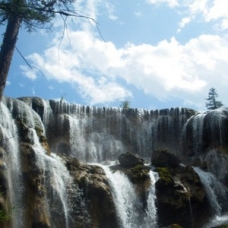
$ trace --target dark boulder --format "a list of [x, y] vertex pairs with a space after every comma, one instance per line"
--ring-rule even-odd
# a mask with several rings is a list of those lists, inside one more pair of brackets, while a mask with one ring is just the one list
[[179, 165], [180, 164], [180, 160], [177, 156], [166, 149], [160, 149], [153, 151], [151, 159], [151, 164], [154, 166], [161, 167], [165, 166], [169, 166], [174, 167]]
[[[157, 167], [157, 171], [160, 177], [156, 184], [155, 183], [157, 200], [156, 203], [157, 208], [158, 220], [159, 224], [163, 227], [169, 226], [171, 224], [178, 224], [183, 227], [188, 228], [201, 228], [210, 218], [212, 216], [209, 205], [207, 195], [198, 175], [191, 166], [182, 167], [184, 166], [171, 167], [165, 166], [167, 167]], [[202, 213], [195, 213], [199, 211]]]
[[[77, 226], [74, 227], [91, 228], [97, 227], [104, 228], [114, 228], [118, 227], [118, 223], [115, 206], [108, 181], [104, 172], [102, 168], [98, 166], [94, 165], [80, 164], [76, 170], [71, 172], [74, 180], [77, 186], [79, 186], [79, 190], [82, 193], [80, 201], [72, 202], [75, 204], [75, 208], [73, 216], [77, 222]], [[69, 166], [72, 167], [75, 161], [71, 160], [73, 163]], [[87, 210], [87, 214], [81, 212]], [[88, 224], [84, 224], [86, 220]], [[68, 159], [68, 164], [70, 161]], [[84, 202], [84, 205], [81, 203]]]
[[129, 168], [127, 167], [133, 167], [137, 165], [143, 165], [144, 163], [144, 159], [141, 158], [135, 154], [134, 154], [130, 152], [128, 152], [121, 154], [118, 158], [118, 160], [121, 166]]

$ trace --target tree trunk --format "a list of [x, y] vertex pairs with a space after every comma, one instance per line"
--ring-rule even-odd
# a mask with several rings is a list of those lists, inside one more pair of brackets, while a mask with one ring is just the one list
[[0, 52], [0, 102], [2, 99], [3, 93], [6, 83], [7, 78], [11, 63], [16, 44], [19, 31], [21, 23], [21, 19], [19, 17], [11, 16], [8, 20], [8, 21], [5, 34], [4, 35], [3, 41]]

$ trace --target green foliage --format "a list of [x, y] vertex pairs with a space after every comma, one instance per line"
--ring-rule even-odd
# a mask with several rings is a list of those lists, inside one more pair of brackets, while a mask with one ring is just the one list
[[2, 209], [0, 209], [0, 225], [1, 223], [1, 222], [10, 220], [11, 216], [11, 214], [6, 212]]
[[130, 108], [130, 104], [131, 102], [127, 100], [123, 101], [122, 100], [120, 107], [122, 107], [124, 109], [129, 109]]
[[174, 183], [173, 179], [170, 174], [168, 167], [160, 167], [155, 170], [158, 172], [160, 178], [168, 185], [168, 184], [172, 184]]
[[[11, 212], [9, 213], [6, 212], [3, 207], [4, 207], [1, 203], [0, 206], [0, 226], [2, 222], [10, 220], [12, 212], [11, 214]], [[3, 197], [3, 192], [0, 191], [0, 197]], [[0, 186], [0, 190], [2, 188], [1, 184]]]
[[209, 89], [208, 98], [206, 98], [207, 102], [206, 101], [206, 106], [208, 110], [212, 110], [222, 107], [223, 105], [221, 101], [217, 101], [216, 99], [218, 96], [217, 92], [215, 88], [211, 88]]
[[34, 29], [38, 27], [44, 27], [44, 24], [49, 23], [50, 23], [55, 14], [61, 14], [66, 16], [69, 15], [70, 4], [76, 1], [77, 0], [57, 0], [59, 1], [53, 0], [28, 0], [30, 1], [22, 0], [6, 0], [0, 2], [0, 23], [2, 24], [6, 21], [8, 21], [11, 17], [15, 18], [16, 17], [21, 19], [21, 22], [23, 22], [28, 30], [28, 31], [32, 31]]
[[183, 227], [177, 224], [173, 224], [172, 223], [171, 228], [181, 228]]

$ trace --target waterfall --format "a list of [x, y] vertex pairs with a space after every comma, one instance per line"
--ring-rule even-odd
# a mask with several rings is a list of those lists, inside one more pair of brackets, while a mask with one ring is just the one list
[[150, 157], [152, 150], [162, 147], [165, 147], [176, 150], [177, 144], [179, 148], [182, 127], [188, 118], [196, 112], [181, 108], [175, 108], [151, 111], [140, 109], [129, 109], [102, 107], [95, 107], [72, 104], [62, 101], [53, 101], [55, 100], [46, 101], [39, 98], [20, 98], [39, 114], [45, 126], [47, 138], [51, 145], [51, 150], [57, 153], [75, 157], [86, 162], [103, 162], [107, 160], [115, 160], [117, 156], [124, 152], [129, 151], [136, 153], [143, 157]]
[[[6, 192], [6, 197], [0, 197], [4, 202], [0, 202], [0, 206], [7, 211], [12, 206], [12, 221], [10, 221], [10, 228], [17, 228], [45, 226], [54, 228], [89, 227], [102, 227], [105, 221], [114, 221], [114, 227], [118, 218], [119, 228], [145, 228], [158, 227], [157, 221], [159, 210], [156, 210], [155, 201], [155, 183], [157, 179], [157, 174], [151, 171], [149, 172], [150, 180], [147, 179], [147, 172], [142, 178], [146, 177], [145, 182], [141, 185], [141, 175], [134, 180], [134, 184], [121, 172], [117, 171], [113, 172], [106, 166], [101, 166], [105, 172], [91, 168], [86, 162], [97, 163], [105, 162], [109, 164], [116, 160], [119, 155], [128, 151], [137, 154], [145, 159], [150, 158], [153, 150], [163, 146], [185, 160], [188, 166], [191, 162], [202, 167], [206, 167], [211, 173], [195, 168], [205, 189], [207, 197], [215, 217], [206, 228], [227, 222], [227, 190], [221, 183], [227, 184], [228, 145], [227, 141], [228, 133], [228, 109], [223, 109], [196, 114], [193, 110], [177, 108], [151, 111], [138, 109], [106, 108], [81, 106], [61, 101], [47, 101], [37, 98], [12, 99], [4, 98], [0, 105], [0, 177], [6, 181]], [[200, 203], [189, 200], [190, 215], [196, 215], [195, 209]], [[100, 208], [100, 196], [111, 203]], [[106, 219], [102, 210], [108, 210], [110, 205], [111, 210]], [[182, 131], [185, 149], [180, 150]], [[208, 219], [212, 212], [205, 212], [204, 218]], [[188, 169], [183, 175], [183, 183], [188, 173]], [[199, 183], [197, 177], [197, 184], [193, 180], [192, 188]], [[183, 211], [188, 206], [184, 200]], [[158, 206], [161, 195], [157, 194]], [[96, 201], [93, 191], [97, 191]], [[169, 188], [163, 190], [165, 195]], [[101, 194], [108, 195], [107, 199]], [[174, 173], [179, 171], [173, 168]], [[129, 168], [127, 172], [134, 171]], [[199, 194], [205, 195], [200, 190]], [[206, 222], [200, 221], [200, 225]], [[97, 210], [95, 214], [93, 210]]]
[[215, 215], [221, 216], [223, 208], [222, 207], [222, 203], [227, 201], [227, 190], [225, 186], [220, 182], [217, 179], [214, 175], [208, 172], [205, 172], [200, 169], [196, 167], [194, 167], [195, 172], [199, 175], [201, 182], [202, 183], [207, 194], [208, 199], [211, 206], [211, 208], [214, 212]]
[[137, 197], [133, 186], [125, 175], [117, 171], [114, 173], [111, 172], [108, 167], [102, 166], [105, 172], [112, 190], [113, 197], [117, 212], [121, 228], [133, 228], [136, 226], [137, 222], [137, 205], [135, 205], [137, 202]]
[[144, 218], [144, 226], [141, 228], [149, 228], [151, 227], [156, 228], [157, 224], [157, 212], [155, 204], [156, 195], [155, 192], [155, 183], [158, 179], [159, 178], [158, 174], [152, 171], [149, 172], [149, 173], [151, 181], [151, 185], [149, 191], [148, 199], [147, 200], [147, 204], [146, 215]]
[[13, 228], [24, 228], [23, 219], [23, 214], [24, 212], [22, 202], [22, 191], [23, 191], [21, 175], [21, 166], [19, 152], [18, 135], [16, 126], [14, 120], [12, 120], [11, 114], [5, 105], [0, 101], [0, 141], [5, 151], [3, 154], [3, 157], [5, 165], [5, 175], [7, 178], [11, 207], [12, 212]]
[[226, 140], [224, 136], [225, 129], [224, 131], [225, 126], [224, 121], [226, 118], [226, 109], [227, 108], [224, 107], [220, 108], [208, 113], [208, 115], [210, 118], [210, 128], [211, 140], [215, 142], [220, 146], [223, 147]]
[[[69, 225], [69, 211], [67, 193], [67, 188], [71, 188], [70, 187], [72, 183], [72, 179], [68, 171], [61, 158], [54, 154], [51, 154], [51, 156], [46, 155], [46, 152], [39, 142], [39, 139], [34, 129], [29, 129], [31, 130], [31, 134], [33, 138], [33, 148], [35, 152], [36, 156], [37, 164], [37, 168], [41, 170], [44, 176], [44, 181], [45, 187], [50, 188], [49, 185], [51, 185], [53, 193], [58, 195], [56, 196], [60, 199], [61, 203], [61, 207], [56, 209], [60, 211], [62, 207], [65, 219], [65, 226], [66, 228], [70, 228]], [[49, 200], [50, 201], [52, 197], [50, 195]], [[48, 193], [51, 189], [47, 189]], [[49, 203], [52, 204], [52, 202]]]
[[211, 221], [202, 227], [205, 228], [220, 227], [220, 226], [223, 227], [222, 225], [228, 225], [228, 215], [224, 215], [220, 216], [216, 215]]
[[202, 150], [203, 133], [203, 128], [204, 118], [206, 114], [204, 113], [200, 113], [194, 116], [192, 126], [193, 124], [193, 150], [194, 154], [199, 154]]
[[157, 176], [151, 171], [150, 174], [152, 185], [149, 191], [147, 202], [147, 207], [146, 212], [143, 212], [142, 206], [136, 193], [133, 184], [129, 180], [126, 175], [118, 171], [113, 173], [107, 166], [101, 166], [104, 170], [108, 179], [108, 181], [111, 187], [114, 201], [116, 208], [120, 226], [122, 228], [145, 228], [156, 227], [156, 219], [155, 196], [155, 189], [154, 184], [157, 178]]

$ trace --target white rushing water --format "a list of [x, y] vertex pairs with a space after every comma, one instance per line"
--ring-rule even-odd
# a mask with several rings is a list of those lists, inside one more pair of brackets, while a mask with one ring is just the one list
[[202, 227], [205, 228], [219, 227], [223, 225], [228, 225], [228, 215], [217, 216], [217, 214], [214, 218], [205, 225]]
[[4, 148], [7, 153], [3, 154], [4, 161], [6, 165], [5, 174], [7, 178], [11, 204], [12, 214], [13, 228], [24, 228], [23, 221], [23, 215], [24, 211], [22, 205], [22, 195], [21, 174], [20, 159], [18, 145], [18, 135], [16, 126], [12, 118], [11, 114], [5, 105], [0, 101], [0, 140]]
[[193, 149], [195, 154], [197, 154], [201, 152], [202, 148], [203, 127], [204, 119], [206, 114], [204, 113], [200, 113], [194, 116], [192, 126], [193, 124], [193, 135], [194, 139], [193, 142]]
[[202, 171], [200, 168], [196, 167], [194, 167], [195, 172], [196, 171], [200, 178], [201, 182], [202, 183], [207, 194], [208, 199], [212, 209], [213, 209], [216, 216], [221, 216], [222, 211], [222, 207], [221, 202], [225, 200], [226, 200], [226, 194], [227, 190], [225, 186], [218, 181], [216, 177], [212, 174], [211, 173]]
[[[107, 129], [104, 128], [102, 131], [93, 131], [91, 120], [87, 117], [78, 118], [72, 115], [72, 116], [68, 115], [67, 117], [69, 122], [69, 134], [70, 138], [71, 156], [76, 157], [82, 161], [93, 162], [97, 162], [104, 161], [110, 159], [114, 159], [115, 153], [119, 154], [124, 151], [124, 147], [121, 141], [118, 140], [113, 136], [108, 133]], [[106, 151], [109, 151], [109, 154], [107, 155]]]
[[129, 180], [126, 175], [118, 171], [113, 173], [108, 167], [102, 166], [105, 172], [109, 182], [111, 188], [114, 201], [117, 211], [117, 215], [119, 219], [119, 224], [121, 228], [147, 228], [156, 227], [156, 219], [155, 196], [155, 189], [154, 184], [156, 180], [156, 175], [152, 172], [150, 172], [151, 181], [152, 183], [151, 187], [149, 191], [147, 202], [147, 208], [145, 212], [143, 212], [142, 206], [136, 193], [133, 184]]
[[147, 204], [146, 215], [144, 218], [144, 226], [141, 228], [146, 228], [153, 227], [155, 228], [157, 225], [157, 210], [155, 204], [156, 197], [155, 190], [155, 183], [158, 179], [159, 178], [158, 174], [152, 171], [149, 172], [149, 173], [151, 181], [151, 186], [149, 190], [149, 196], [148, 194]]
[[72, 182], [72, 179], [68, 171], [61, 158], [54, 154], [51, 154], [51, 156], [46, 155], [46, 152], [40, 143], [37, 135], [34, 129], [30, 129], [33, 136], [34, 144], [33, 143], [33, 148], [36, 154], [37, 164], [38, 168], [42, 171], [44, 176], [44, 180], [46, 179], [46, 175], [48, 175], [48, 178], [51, 185], [53, 189], [58, 196], [61, 201], [62, 206], [65, 218], [65, 222], [66, 228], [70, 228], [69, 225], [69, 211], [67, 193], [67, 188], [71, 186]]

